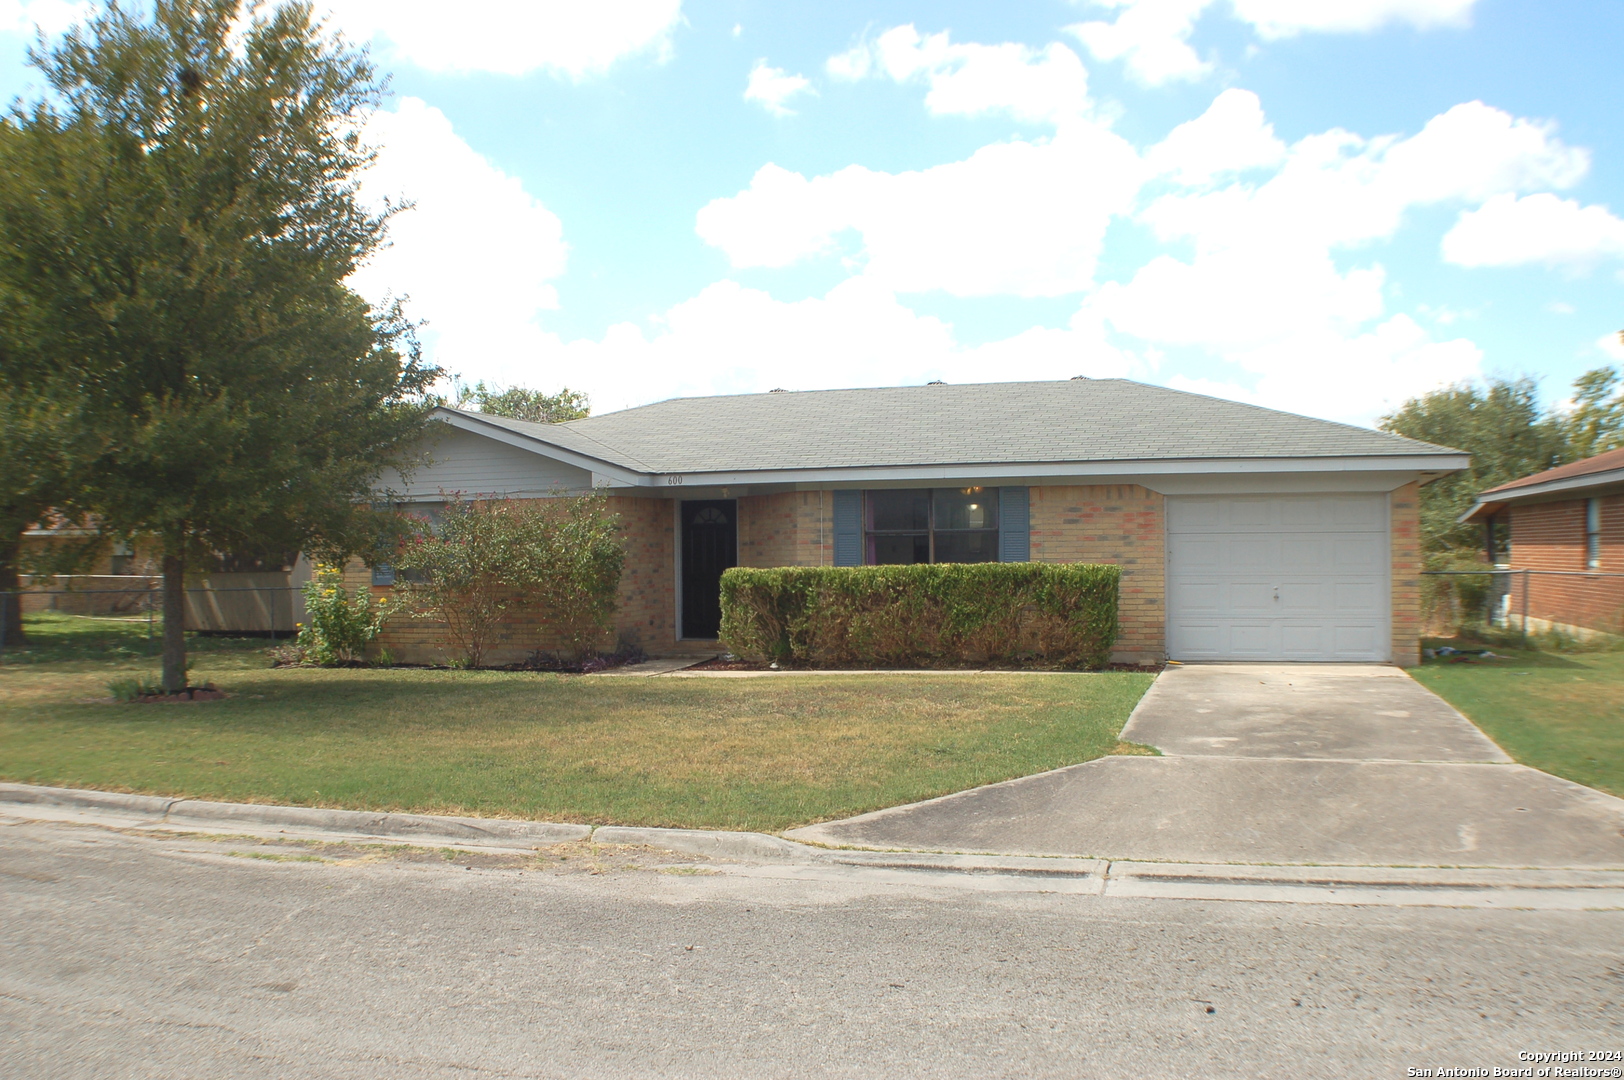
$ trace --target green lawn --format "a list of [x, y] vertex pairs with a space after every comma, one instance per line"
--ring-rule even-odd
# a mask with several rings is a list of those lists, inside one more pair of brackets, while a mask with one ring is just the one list
[[[1615, 795], [1624, 796], [1624, 651], [1558, 654], [1491, 645], [1492, 650], [1508, 659], [1471, 663], [1428, 661], [1410, 674], [1469, 717], [1517, 761]], [[1480, 649], [1485, 646], [1449, 641], [1460, 648]]]
[[145, 624], [40, 615], [29, 622], [36, 644], [0, 659], [0, 780], [231, 800], [640, 825], [776, 830], [916, 800], [1095, 758], [1118, 750], [1117, 734], [1152, 677], [1139, 673], [843, 676], [837, 674], [754, 679], [590, 678], [546, 674], [379, 669], [270, 669], [263, 642], [195, 639], [193, 682], [211, 680], [231, 695], [226, 701], [167, 705], [113, 705], [105, 688], [110, 679], [154, 672], [157, 662], [143, 655]]

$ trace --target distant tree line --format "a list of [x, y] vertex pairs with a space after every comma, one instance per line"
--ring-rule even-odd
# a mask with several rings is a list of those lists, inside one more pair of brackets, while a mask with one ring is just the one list
[[1485, 535], [1481, 525], [1462, 525], [1457, 521], [1482, 490], [1624, 445], [1624, 377], [1617, 368], [1603, 367], [1583, 374], [1574, 382], [1570, 405], [1541, 406], [1536, 383], [1530, 378], [1491, 378], [1478, 383], [1462, 383], [1413, 398], [1379, 422], [1384, 431], [1469, 452], [1473, 460], [1469, 469], [1439, 479], [1422, 487], [1421, 526], [1425, 549], [1432, 554], [1456, 552], [1467, 556], [1486, 551]]

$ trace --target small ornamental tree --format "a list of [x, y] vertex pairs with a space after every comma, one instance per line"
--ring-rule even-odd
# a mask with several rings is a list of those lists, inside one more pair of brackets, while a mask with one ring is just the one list
[[574, 659], [581, 660], [594, 653], [613, 625], [625, 554], [619, 518], [608, 511], [605, 496], [597, 492], [579, 497], [555, 499], [542, 507], [548, 523], [544, 531], [546, 548], [534, 590], [543, 624], [564, 644]]
[[472, 668], [483, 666], [489, 653], [513, 635], [508, 613], [524, 601], [525, 587], [537, 577], [543, 549], [537, 515], [523, 504], [494, 501], [457, 502], [448, 506], [435, 526], [424, 525], [405, 540], [393, 562], [400, 573], [396, 587], [405, 592], [407, 609], [414, 618], [434, 620], [442, 624], [449, 645], [458, 653], [458, 662]]
[[624, 555], [617, 518], [608, 512], [601, 494], [559, 496], [535, 502], [485, 501], [453, 502], [432, 528], [426, 522], [400, 546], [394, 561], [401, 574], [397, 587], [403, 591], [412, 616], [439, 621], [460, 663], [470, 667], [484, 666], [492, 650], [510, 641], [518, 631], [520, 615], [527, 614], [581, 658], [590, 653], [611, 627]]

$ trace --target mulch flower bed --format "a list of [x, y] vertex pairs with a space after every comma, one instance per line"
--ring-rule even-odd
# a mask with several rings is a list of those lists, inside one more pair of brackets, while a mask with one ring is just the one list
[[[748, 661], [736, 658], [717, 657], [684, 669], [688, 671], [759, 671], [782, 670], [780, 666]], [[898, 668], [889, 670], [908, 671], [941, 671], [966, 670], [1008, 671], [1013, 672], [1025, 671], [1068, 670], [1064, 669], [1011, 667], [963, 668], [942, 667], [938, 668]], [[1154, 673], [1164, 670], [1165, 664], [1144, 665], [1121, 663], [1112, 663], [1103, 670]], [[837, 674], [844, 669], [836, 667], [814, 669]]]

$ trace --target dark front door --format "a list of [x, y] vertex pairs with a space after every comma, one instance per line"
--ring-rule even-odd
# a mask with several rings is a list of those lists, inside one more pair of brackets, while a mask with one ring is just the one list
[[734, 500], [682, 501], [682, 637], [709, 640], [718, 637], [721, 619], [719, 585], [722, 572], [736, 565], [737, 551], [736, 504]]

